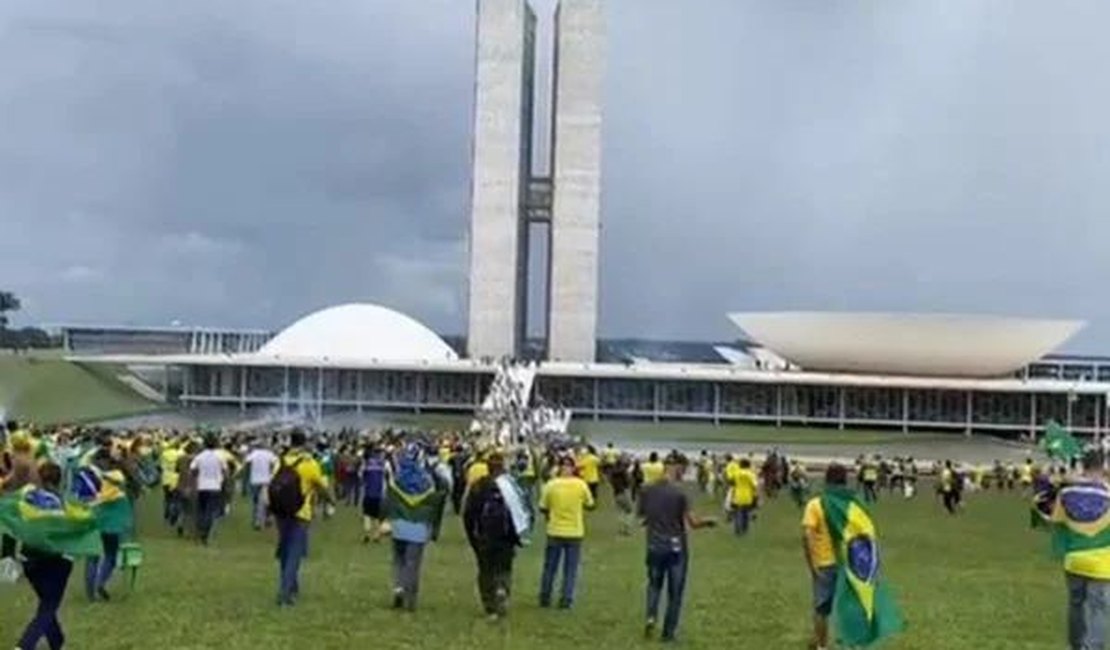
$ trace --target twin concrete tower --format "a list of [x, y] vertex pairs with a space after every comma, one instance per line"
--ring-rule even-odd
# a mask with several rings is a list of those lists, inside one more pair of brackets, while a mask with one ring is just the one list
[[[547, 360], [594, 361], [596, 347], [600, 211], [601, 105], [604, 36], [601, 0], [561, 0], [555, 13], [552, 52], [545, 54], [553, 61], [550, 114], [537, 120], [537, 18], [527, 0], [477, 0], [477, 55], [470, 248], [468, 353], [472, 358], [520, 356], [529, 330], [529, 292], [532, 250], [547, 247], [544, 324]], [[542, 165], [533, 164], [538, 122], [550, 124], [548, 161]]]

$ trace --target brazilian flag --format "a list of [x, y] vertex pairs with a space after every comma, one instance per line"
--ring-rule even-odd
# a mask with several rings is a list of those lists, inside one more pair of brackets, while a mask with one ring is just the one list
[[1072, 561], [1081, 562], [1085, 565], [1106, 564], [1106, 572], [1110, 574], [1110, 489], [1102, 482], [1095, 480], [1071, 482], [1062, 487], [1057, 498], [1051, 519], [1053, 526], [1053, 549], [1057, 556], [1065, 558], [1065, 570]]
[[91, 510], [99, 528], [103, 532], [113, 534], [129, 534], [134, 526], [134, 517], [132, 505], [125, 491], [126, 485], [126, 478], [120, 470], [102, 470], [93, 465], [89, 465], [80, 468], [75, 476], [72, 487], [73, 494], [79, 502]]
[[901, 615], [880, 574], [880, 555], [875, 525], [866, 509], [851, 490], [843, 487], [827, 487], [821, 499], [822, 506], [838, 558], [838, 574], [834, 605], [834, 616], [840, 644], [847, 646], [868, 646], [903, 629], [904, 625]]
[[446, 492], [437, 490], [433, 481], [428, 489], [420, 493], [410, 493], [405, 491], [391, 478], [387, 483], [385, 493], [384, 512], [386, 519], [398, 519], [428, 524], [432, 532], [432, 539], [437, 538], [442, 521], [444, 510]]
[[77, 557], [102, 555], [102, 544], [95, 516], [88, 508], [65, 500], [52, 492], [29, 485], [0, 499], [0, 529], [18, 540], [25, 546], [57, 554]]

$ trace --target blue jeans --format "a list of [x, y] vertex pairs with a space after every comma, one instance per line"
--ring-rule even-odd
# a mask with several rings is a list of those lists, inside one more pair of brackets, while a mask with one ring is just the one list
[[99, 592], [104, 589], [114, 573], [120, 544], [120, 535], [116, 534], [102, 533], [101, 537], [104, 555], [96, 558], [89, 558], [86, 563], [85, 581], [86, 593], [89, 600], [95, 600]]
[[1066, 574], [1069, 598], [1068, 617], [1068, 627], [1069, 647], [1073, 650], [1104, 650], [1106, 646], [1106, 636], [1107, 618], [1110, 613], [1110, 581], [1097, 580], [1072, 574]]
[[264, 485], [250, 485], [250, 494], [253, 506], [253, 511], [252, 519], [254, 528], [259, 529], [263, 528], [267, 520], [267, 516], [265, 499], [268, 486]]
[[663, 639], [673, 639], [678, 625], [686, 579], [688, 564], [688, 556], [686, 550], [660, 549], [649, 549], [646, 560], [648, 579], [646, 617], [653, 622], [657, 617], [662, 593], [665, 582], [667, 593], [667, 605], [662, 632]]
[[197, 533], [200, 542], [207, 545], [217, 518], [223, 514], [223, 494], [219, 491], [197, 491]]
[[63, 647], [65, 638], [57, 617], [57, 612], [61, 605], [73, 566], [71, 561], [56, 555], [27, 554], [31, 556], [24, 563], [24, 575], [38, 597], [39, 601], [35, 614], [25, 629], [18, 644], [18, 648], [36, 648], [39, 641], [45, 637], [51, 650], [58, 650]]
[[277, 519], [278, 541], [276, 556], [279, 563], [279, 587], [278, 600], [279, 604], [292, 605], [295, 597], [299, 595], [299, 581], [298, 576], [301, 562], [307, 552], [308, 538], [308, 523], [297, 518], [289, 519]]
[[740, 506], [734, 508], [732, 515], [734, 530], [735, 534], [739, 536], [745, 535], [749, 531], [752, 506]]
[[563, 569], [563, 579], [561, 596], [559, 606], [567, 609], [573, 604], [581, 550], [581, 539], [573, 539], [549, 537], [546, 545], [541, 583], [540, 604], [545, 607], [550, 606], [556, 573], [561, 561]]

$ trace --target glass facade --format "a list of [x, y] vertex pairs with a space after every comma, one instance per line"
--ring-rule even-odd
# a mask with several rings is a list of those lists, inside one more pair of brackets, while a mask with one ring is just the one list
[[[989, 432], [1023, 432], [1043, 428], [1051, 419], [1084, 433], [1106, 428], [1106, 394], [1096, 393], [915, 389], [740, 381], [540, 375], [537, 379], [533, 398], [539, 403], [570, 408], [577, 418], [696, 419], [719, 421], [883, 427], [906, 429], [946, 429]], [[482, 402], [492, 380], [492, 369], [474, 368], [455, 372], [264, 367], [198, 366], [183, 367], [185, 389], [181, 399], [187, 404], [237, 404], [245, 408], [286, 403], [320, 409], [396, 409], [471, 412]]]

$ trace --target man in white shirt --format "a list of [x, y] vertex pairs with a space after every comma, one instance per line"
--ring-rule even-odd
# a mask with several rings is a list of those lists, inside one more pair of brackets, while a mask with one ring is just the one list
[[268, 504], [268, 487], [278, 462], [278, 457], [262, 441], [258, 441], [246, 457], [245, 462], [249, 470], [249, 478], [251, 495], [253, 503], [253, 525], [256, 531], [268, 524], [267, 508]]
[[197, 493], [197, 531], [198, 539], [203, 545], [208, 545], [215, 520], [223, 510], [223, 489], [228, 470], [227, 464], [218, 452], [218, 441], [214, 435], [205, 439], [205, 449], [192, 460], [189, 470], [194, 474]]

